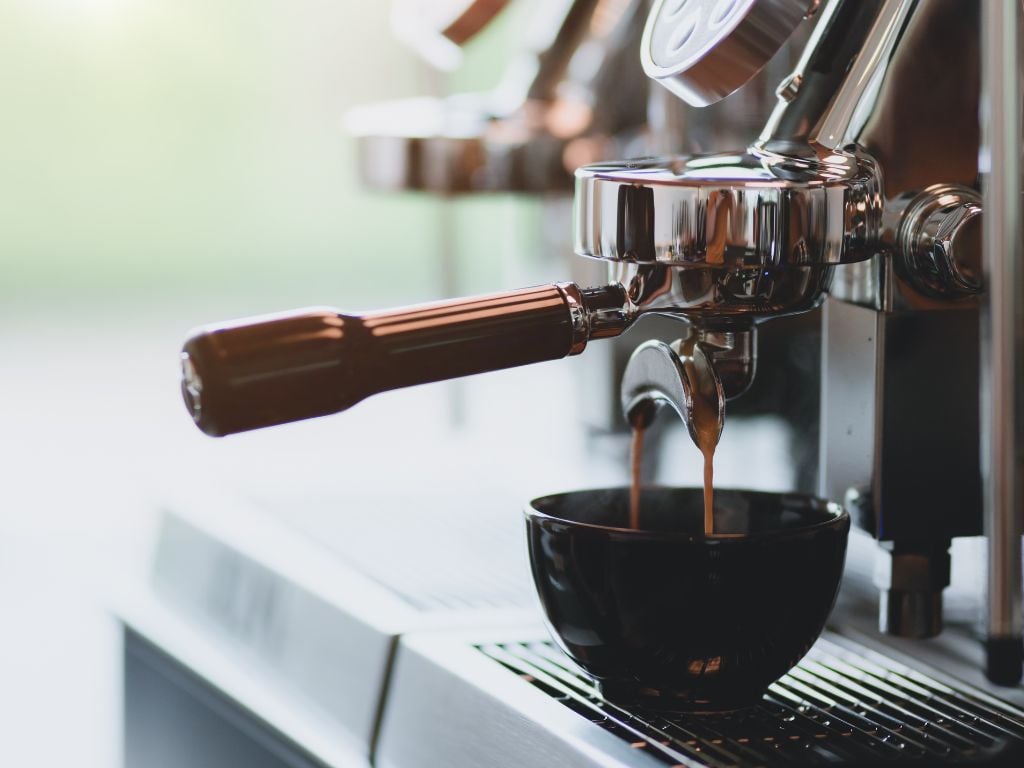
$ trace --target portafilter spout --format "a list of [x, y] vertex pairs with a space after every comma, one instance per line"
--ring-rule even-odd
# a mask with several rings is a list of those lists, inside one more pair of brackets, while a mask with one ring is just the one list
[[726, 400], [742, 394], [752, 382], [755, 370], [756, 348], [755, 326], [751, 325], [741, 329], [719, 330], [691, 324], [689, 335], [670, 344], [655, 340], [643, 343], [635, 350], [628, 363], [621, 383], [621, 402], [624, 416], [634, 428], [647, 428], [663, 405], [669, 405], [683, 420], [695, 444], [699, 447], [717, 444], [724, 426]]

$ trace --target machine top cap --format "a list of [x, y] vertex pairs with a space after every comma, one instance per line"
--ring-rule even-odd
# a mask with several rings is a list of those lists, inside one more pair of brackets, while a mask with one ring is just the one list
[[656, 0], [648, 18], [642, 42], [641, 54], [644, 71], [690, 105], [701, 107], [717, 102], [735, 91], [755, 76], [784, 44], [798, 25], [819, 4], [814, 0]]

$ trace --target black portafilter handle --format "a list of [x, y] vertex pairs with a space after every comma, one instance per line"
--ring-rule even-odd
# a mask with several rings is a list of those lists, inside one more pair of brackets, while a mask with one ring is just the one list
[[373, 394], [394, 389], [565, 357], [582, 351], [591, 337], [617, 335], [628, 323], [624, 290], [618, 285], [583, 290], [571, 283], [564, 283], [358, 315], [320, 308], [243, 320], [201, 328], [188, 339], [181, 352], [183, 397], [196, 425], [210, 436], [221, 436], [336, 413]]

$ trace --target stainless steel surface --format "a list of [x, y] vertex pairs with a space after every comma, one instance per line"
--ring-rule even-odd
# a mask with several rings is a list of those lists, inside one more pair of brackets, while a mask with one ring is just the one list
[[[516, 514], [522, 499], [477, 491], [458, 497], [427, 492], [382, 503], [380, 497], [316, 499], [291, 490], [284, 502], [260, 494], [257, 501], [244, 501], [208, 488], [204, 494], [172, 500], [162, 520], [146, 589], [126, 596], [117, 613], [129, 628], [169, 654], [242, 707], [330, 765], [347, 766], [370, 757], [384, 702], [397, 637], [407, 632], [462, 627], [510, 626], [534, 621], [537, 614], [525, 564], [522, 525]], [[453, 531], [446, 539], [427, 547], [440, 524]], [[408, 537], [395, 536], [399, 525]]]
[[[859, 613], [875, 611], [855, 573], [847, 573], [843, 591], [858, 590], [834, 617], [839, 635], [825, 635], [843, 654], [821, 644], [798, 669], [769, 692], [769, 704], [749, 716], [713, 722], [653, 722], [646, 713], [621, 711], [592, 696], [593, 687], [553, 654], [534, 610], [487, 604], [503, 590], [444, 574], [457, 558], [483, 580], [509, 568], [504, 556], [522, 551], [504, 536], [521, 525], [505, 497], [455, 500], [452, 494], [425, 501], [417, 495], [382, 503], [381, 497], [320, 499], [284, 488], [260, 510], [208, 496], [174, 508], [182, 510], [164, 530], [150, 592], [121, 613], [131, 628], [256, 719], [328, 765], [449, 766], [660, 766], [663, 746], [705, 759], [740, 742], [748, 765], [760, 765], [751, 752], [821, 764], [834, 749], [847, 756], [878, 740], [905, 745], [891, 755], [919, 755], [917, 765], [936, 765], [976, 748], [978, 757], [1007, 734], [1020, 739], [1020, 729], [992, 716], [1019, 718], [1024, 689], [996, 695], [980, 681], [966, 685], [979, 650], [958, 624], [932, 641], [900, 641], [858, 635], [873, 622]], [[379, 541], [412, 524], [411, 534], [379, 563], [371, 556]], [[351, 731], [352, 712], [371, 721], [368, 710], [380, 705], [379, 718], [368, 737]], [[454, 540], [426, 548], [432, 520], [458, 531]], [[466, 603], [435, 599], [437, 582], [465, 586]], [[502, 660], [530, 666], [515, 675], [480, 651], [503, 648]], [[781, 698], [790, 709], [781, 718], [771, 704]], [[668, 734], [669, 745], [649, 743], [660, 731]], [[512, 579], [528, 590], [525, 567]], [[864, 727], [839, 737], [852, 722]]]
[[717, 155], [638, 160], [592, 165], [577, 171], [575, 226], [575, 248], [579, 255], [616, 262], [724, 269], [764, 268], [773, 269], [818, 267], [862, 260], [872, 255], [882, 220], [878, 202], [881, 180], [870, 158], [842, 152], [826, 154], [818, 163], [755, 148], [748, 151]]
[[948, 550], [950, 538], [980, 534], [980, 483], [975, 454], [979, 427], [973, 403], [977, 374], [976, 313], [964, 310], [884, 312], [831, 299], [826, 303], [823, 324], [821, 447], [819, 493], [828, 498], [843, 498], [856, 524], [893, 549], [879, 553], [878, 582], [882, 589], [916, 593], [916, 597], [890, 595], [879, 603], [880, 617], [887, 630], [917, 636], [936, 633], [941, 604], [932, 597], [945, 585], [938, 576], [924, 584], [905, 581], [915, 574], [948, 574]]
[[724, 427], [726, 401], [744, 393], [753, 382], [756, 358], [756, 326], [742, 326], [719, 329], [689, 326], [689, 335], [670, 344], [653, 339], [638, 346], [627, 363], [620, 387], [620, 402], [625, 421], [635, 427], [648, 428], [662, 405], [669, 405], [684, 422], [693, 441], [700, 447], [702, 441], [696, 421], [698, 408], [704, 414], [716, 414], [719, 438]]
[[285, 529], [300, 536], [384, 589], [416, 612], [407, 614], [402, 622], [409, 628], [427, 623], [464, 622], [466, 614], [476, 614], [475, 622], [499, 612], [533, 616], [535, 597], [530, 585], [521, 517], [522, 497], [509, 491], [464, 488], [462, 493], [394, 489], [385, 503], [373, 495], [318, 495], [301, 492], [264, 494], [250, 502], [252, 506], [278, 518]]
[[324, 755], [316, 756], [226, 695], [168, 653], [126, 627], [123, 634], [124, 736], [119, 764], [123, 768], [222, 768], [226, 765], [237, 765], [249, 768], [327, 768], [331, 765], [342, 765], [346, 768], [371, 768], [367, 757], [356, 752], [334, 754], [328, 763]]
[[[818, 72], [781, 100], [761, 139], [770, 146], [792, 147], [795, 138], [825, 147], [847, 147], [852, 141], [877, 162], [883, 179], [883, 221], [874, 257], [858, 264], [837, 266], [829, 294], [850, 305], [829, 301], [825, 311], [820, 476], [820, 492], [848, 500], [852, 517], [885, 544], [877, 568], [880, 625], [891, 633], [912, 636], [932, 635], [941, 628], [941, 588], [948, 577], [948, 540], [981, 532], [980, 485], [973, 453], [980, 427], [971, 403], [978, 369], [977, 320], [980, 199], [975, 187], [978, 175], [979, 4], [941, 0], [877, 3], [829, 3], [816, 30], [820, 48], [841, 51], [852, 37], [864, 40], [849, 72], [839, 77], [815, 55], [807, 55], [797, 70]], [[947, 41], [940, 52], [933, 44], [936, 39]], [[932, 426], [938, 413], [943, 426]]]
[[[911, 590], [881, 589], [879, 593], [879, 630], [894, 636], [919, 639], [937, 636], [942, 630], [944, 617], [942, 588], [946, 585], [942, 585], [931, 591], [925, 590]], [[930, 570], [934, 568], [930, 563], [924, 566]]]
[[872, 0], [868, 2], [848, 2], [844, 0], [828, 0], [821, 12], [813, 35], [793, 75], [780, 89], [779, 101], [762, 134], [762, 141], [769, 145], [776, 142], [798, 142], [828, 151], [836, 151], [858, 141], [864, 128], [888, 95], [882, 87], [898, 45], [902, 41], [907, 17], [917, 4], [917, 0]]
[[[576, 248], [581, 255], [645, 266], [616, 270], [616, 278], [647, 307], [668, 307], [692, 316], [739, 315], [762, 317], [814, 308], [827, 289], [834, 265], [865, 261], [884, 250], [883, 229], [886, 169], [856, 141], [864, 138], [868, 151], [876, 145], [885, 150], [891, 132], [877, 123], [897, 112], [898, 83], [919, 77], [924, 66], [914, 62], [916, 48], [928, 44], [921, 32], [936, 16], [947, 21], [953, 14], [945, 0], [933, 0], [917, 27], [908, 24], [913, 2], [846, 3], [836, 0], [825, 6], [794, 76], [787, 80], [759, 141], [745, 152], [593, 166], [577, 172]], [[655, 271], [645, 265], [659, 263], [685, 266], [696, 273]], [[941, 173], [941, 165], [931, 156], [931, 171]], [[847, 292], [865, 294], [845, 281]], [[961, 55], [967, 57], [977, 48], [965, 46]], [[895, 191], [904, 191], [899, 174]], [[869, 269], [858, 273], [873, 279]]]
[[[875, 71], [856, 111], [848, 129], [851, 138], [877, 161], [884, 177], [883, 223], [878, 253], [870, 262], [838, 268], [830, 292], [835, 298], [885, 311], [911, 310], [927, 311], [976, 306], [969, 296], [956, 302], [956, 293], [937, 296], [920, 292], [932, 277], [912, 283], [905, 265], [923, 264], [919, 254], [904, 248], [914, 246], [913, 237], [900, 236], [919, 230], [925, 222], [913, 222], [915, 211], [909, 203], [916, 198], [929, 208], [928, 191], [955, 190], [969, 203], [977, 201], [968, 190], [976, 190], [978, 177], [979, 43], [979, 3], [956, 0], [920, 0], [903, 20], [895, 36], [893, 24], [877, 28], [887, 33], [880, 53], [885, 64]], [[851, 3], [845, 13], [873, 18], [873, 3]], [[794, 119], [787, 131], [806, 134], [812, 128]], [[979, 257], [969, 252], [969, 237], [959, 261], [969, 264]], [[902, 13], [902, 6], [887, 5], [890, 19]], [[937, 38], [948, 42], [940, 51], [932, 44]], [[933, 93], [943, 93], [942, 99], [933, 99]], [[959, 234], [970, 235], [970, 227]]]
[[1024, 275], [1021, 270], [1022, 246], [1020, 155], [1021, 138], [1020, 9], [1016, 0], [998, 0], [983, 3], [984, 92], [987, 109], [983, 111], [984, 145], [987, 154], [983, 177], [986, 213], [984, 235], [985, 284], [989, 287], [981, 321], [982, 376], [980, 389], [983, 431], [981, 462], [984, 479], [984, 518], [989, 550], [985, 630], [989, 643], [988, 669], [991, 679], [1014, 685], [1021, 680], [1021, 640], [1023, 628], [1021, 575], [1022, 489], [1021, 451], [1024, 446], [1024, 406], [1022, 402], [1024, 354], [1022, 346], [1022, 310], [1024, 306]]
[[877, 451], [881, 416], [878, 378], [873, 377], [869, 385], [864, 384], [866, 372], [874, 370], [883, 353], [878, 332], [878, 317], [874, 310], [829, 298], [823, 309], [823, 329], [818, 494], [824, 498], [842, 499], [856, 525], [869, 531], [874, 530], [874, 494], [879, 485], [876, 470], [882, 458]]
[[[967, 310], [879, 312], [872, 306], [860, 306], [833, 298], [825, 303], [824, 332], [821, 491], [834, 498], [844, 498], [848, 489], [857, 489], [862, 501], [883, 515], [887, 507], [908, 505], [911, 496], [885, 502], [882, 497], [893, 488], [891, 476], [913, 477], [923, 490], [918, 505], [938, 504], [932, 510], [936, 519], [957, 518], [957, 504], [977, 512], [981, 508], [973, 441], [978, 431], [975, 409], [966, 406], [976, 387], [971, 377], [977, 373], [976, 312]], [[916, 433], [915, 449], [898, 456], [887, 455], [886, 445], [899, 445]], [[957, 478], [945, 488], [929, 491], [943, 477]], [[949, 421], [937, 428], [931, 421], [940, 414]], [[952, 367], [944, 362], [945, 355], [960, 362]], [[980, 529], [957, 534], [980, 533]]]
[[741, 323], [728, 323], [718, 327], [708, 323], [691, 330], [708, 355], [713, 368], [722, 384], [722, 390], [726, 399], [731, 400], [744, 394], [751, 387], [756, 371], [758, 334], [756, 325], [745, 326]]
[[375, 754], [375, 765], [385, 768], [409, 768], [424, 766], [519, 768], [526, 766], [557, 766], [561, 768], [623, 767], [650, 768], [661, 765], [657, 760], [585, 718], [513, 674], [477, 650], [473, 643], [487, 639], [496, 643], [522, 637], [539, 640], [545, 636], [539, 624], [495, 632], [409, 635], [398, 647], [387, 709]]
[[[221, 506], [214, 516], [198, 504], [190, 510], [203, 518], [207, 528], [174, 514], [166, 517], [155, 554], [150, 591], [130, 598], [120, 609], [121, 618], [133, 630], [157, 644], [206, 681], [327, 762], [369, 755], [393, 643], [393, 623], [401, 610], [385, 591], [359, 578], [342, 564], [323, 566], [323, 560], [306, 555], [304, 576], [295, 575], [296, 563], [283, 563], [295, 545], [286, 537], [276, 536], [277, 555], [268, 555], [266, 544], [251, 545], [266, 528], [257, 516], [240, 514], [233, 547], [208, 527], [231, 519], [230, 507]], [[248, 532], [244, 543], [238, 530]]]
[[806, 14], [818, 4], [815, 0], [656, 0], [647, 22], [641, 47], [641, 57], [646, 74], [695, 107], [704, 107], [725, 98], [752, 79], [780, 49]]
[[950, 559], [948, 542], [922, 544], [890, 543], [880, 546], [876, 555], [874, 584], [879, 588], [879, 631], [900, 637], [921, 638], [935, 637], [943, 628], [943, 590], [950, 585]]
[[715, 324], [733, 321], [742, 325], [754, 320], [808, 311], [818, 306], [824, 298], [832, 273], [832, 266], [823, 264], [781, 267], [751, 265], [747, 268], [711, 266], [692, 269], [654, 264], [621, 263], [611, 266], [612, 277], [626, 290], [633, 312], [640, 314], [660, 314], [684, 317], [701, 326], [705, 320]]

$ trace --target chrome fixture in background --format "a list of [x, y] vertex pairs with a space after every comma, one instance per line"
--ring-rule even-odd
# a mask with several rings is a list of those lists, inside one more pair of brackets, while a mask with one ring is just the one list
[[[575, 166], [621, 152], [631, 143], [642, 139], [646, 124], [648, 89], [635, 53], [642, 32], [646, 2], [626, 0], [559, 0], [536, 3], [523, 48], [509, 62], [498, 85], [492, 92], [460, 94], [438, 99], [422, 98], [371, 105], [353, 110], [347, 118], [348, 129], [358, 137], [361, 179], [368, 188], [379, 190], [418, 190], [447, 194], [482, 192], [570, 193]], [[416, 26], [402, 38], [431, 39], [437, 35]]]

